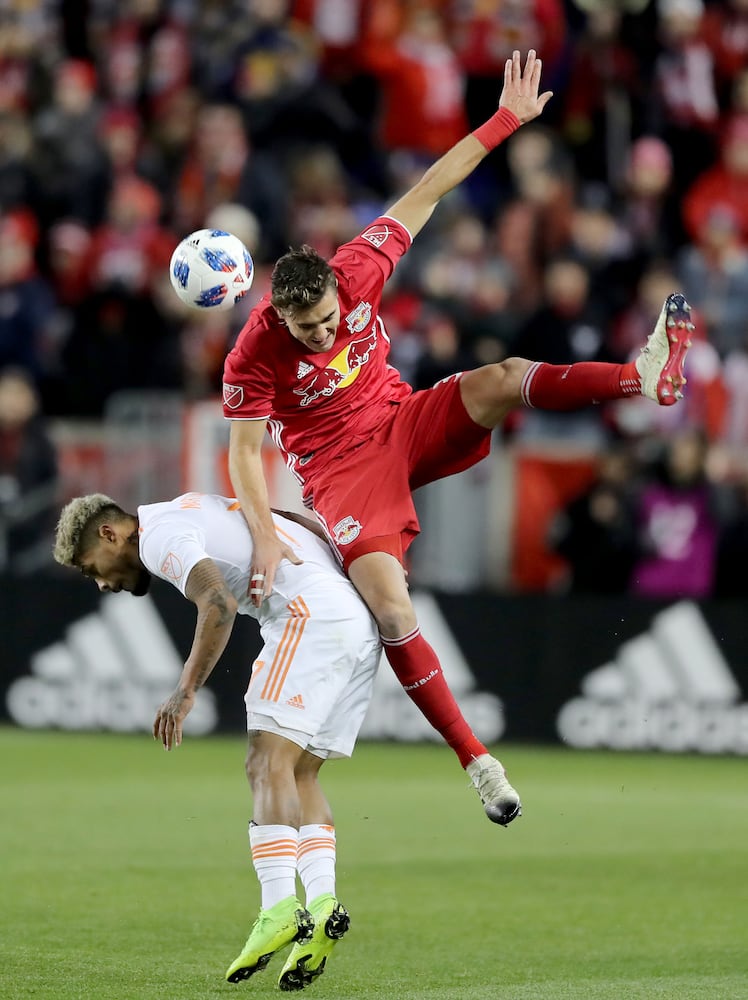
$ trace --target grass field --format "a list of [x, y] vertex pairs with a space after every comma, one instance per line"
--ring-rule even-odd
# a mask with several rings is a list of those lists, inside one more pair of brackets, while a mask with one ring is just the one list
[[[641, 998], [739, 1000], [748, 996], [748, 766], [744, 760], [584, 753], [555, 749], [501, 748], [513, 781], [522, 793], [526, 814], [505, 831], [488, 822], [451, 753], [439, 747], [359, 746], [352, 761], [327, 764], [324, 784], [335, 810], [338, 836], [338, 892], [352, 914], [352, 930], [331, 958], [327, 972], [302, 995], [315, 998], [395, 998], [399, 1000], [578, 1000], [637, 1000]], [[23, 732], [0, 728], [2, 783], [0, 839], [3, 872], [0, 998], [167, 1000], [278, 996], [279, 958], [252, 980], [235, 986], [223, 982], [223, 972], [243, 944], [260, 903], [245, 836], [250, 807], [243, 771], [242, 739], [193, 740], [169, 755], [148, 738]]]

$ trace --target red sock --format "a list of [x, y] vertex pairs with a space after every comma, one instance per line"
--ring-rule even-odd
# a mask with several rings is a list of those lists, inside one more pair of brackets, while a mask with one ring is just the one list
[[593, 404], [641, 393], [641, 380], [634, 362], [619, 364], [596, 362], [583, 362], [567, 365], [553, 365], [535, 361], [522, 379], [521, 390], [522, 401], [528, 406], [544, 410], [571, 411]]
[[394, 672], [408, 695], [429, 722], [442, 736], [447, 743], [455, 752], [464, 769], [475, 757], [487, 752], [485, 746], [477, 739], [464, 718], [444, 678], [439, 661], [433, 649], [421, 635], [420, 630], [417, 626], [413, 631], [398, 639], [382, 639], [386, 656]]

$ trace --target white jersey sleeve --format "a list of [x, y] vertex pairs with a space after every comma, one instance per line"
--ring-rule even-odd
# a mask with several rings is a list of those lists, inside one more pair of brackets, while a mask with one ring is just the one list
[[252, 538], [237, 500], [209, 494], [187, 493], [171, 501], [140, 506], [138, 512], [140, 535], [139, 547], [141, 559], [149, 572], [177, 587], [184, 596], [190, 572], [201, 559], [210, 558], [217, 565], [238, 603], [238, 611], [262, 621], [276, 613], [301, 591], [312, 587], [335, 591], [339, 588], [352, 591], [352, 584], [347, 580], [326, 543], [303, 526], [277, 515], [272, 515], [280, 538], [296, 552], [303, 561], [299, 566], [284, 560], [279, 566], [272, 596], [257, 610], [247, 597], [252, 553]]

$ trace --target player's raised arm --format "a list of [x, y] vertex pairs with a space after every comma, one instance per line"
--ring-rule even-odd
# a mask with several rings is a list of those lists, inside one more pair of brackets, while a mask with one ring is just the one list
[[182, 743], [182, 723], [193, 706], [197, 690], [204, 684], [224, 651], [232, 630], [237, 611], [237, 601], [227, 586], [223, 576], [213, 560], [207, 557], [198, 562], [190, 572], [184, 593], [197, 607], [197, 619], [191, 648], [175, 691], [158, 709], [153, 726], [154, 738], [159, 739], [167, 750]]
[[487, 155], [518, 128], [539, 115], [552, 95], [550, 91], [539, 94], [541, 62], [532, 48], [528, 53], [523, 71], [519, 51], [515, 50], [511, 59], [507, 59], [505, 66], [504, 83], [497, 112], [490, 120], [460, 141], [431, 166], [417, 183], [385, 213], [401, 222], [412, 236], [416, 235], [428, 220], [440, 199], [464, 180]]
[[259, 607], [263, 599], [271, 594], [277, 568], [281, 560], [285, 558], [298, 565], [302, 562], [289, 546], [279, 540], [272, 520], [267, 487], [265, 479], [261, 453], [266, 427], [266, 420], [232, 421], [229, 445], [229, 472], [235, 496], [239, 501], [253, 540], [253, 554], [250, 572], [250, 597], [254, 605]]

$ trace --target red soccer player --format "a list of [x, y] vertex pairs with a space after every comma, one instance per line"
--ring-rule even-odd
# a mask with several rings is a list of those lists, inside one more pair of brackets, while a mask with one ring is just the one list
[[489, 121], [451, 148], [401, 199], [326, 262], [309, 246], [285, 254], [274, 267], [270, 293], [252, 312], [225, 364], [224, 415], [231, 420], [229, 463], [232, 484], [255, 540], [251, 572], [256, 604], [270, 593], [280, 560], [297, 558], [278, 539], [272, 523], [260, 449], [267, 428], [302, 487], [304, 502], [315, 512], [343, 566], [376, 619], [389, 662], [408, 695], [455, 752], [476, 788], [490, 819], [504, 826], [521, 813], [519, 796], [506, 779], [504, 769], [473, 734], [449, 690], [434, 651], [420, 633], [402, 565], [404, 553], [419, 530], [411, 492], [420, 486], [470, 467], [489, 452], [491, 430], [519, 405], [566, 411], [633, 394], [643, 394], [666, 406], [677, 401], [683, 381], [682, 364], [691, 329], [689, 308], [682, 295], [669, 295], [656, 327], [636, 363], [551, 365], [515, 358], [452, 376], [415, 394], [388, 363], [389, 339], [378, 311], [384, 284], [443, 196], [464, 180], [485, 156], [515, 130], [540, 114], [552, 94], [539, 92], [541, 62], [530, 49], [523, 72], [518, 51], [507, 61], [499, 109]]

